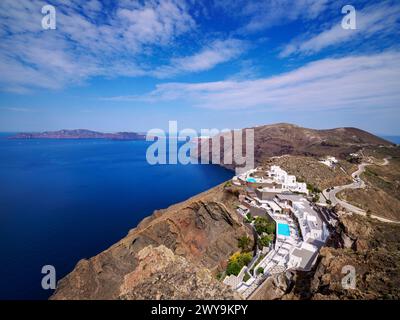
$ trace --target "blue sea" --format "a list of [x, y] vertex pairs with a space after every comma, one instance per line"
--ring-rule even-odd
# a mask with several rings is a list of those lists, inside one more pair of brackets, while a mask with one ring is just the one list
[[381, 137], [387, 140], [396, 144], [400, 144], [400, 136], [383, 136]]
[[143, 141], [67, 140], [8, 140], [0, 136], [0, 299], [47, 299], [52, 292], [41, 289], [41, 270], [43, 265], [54, 265], [58, 280], [71, 271], [80, 259], [92, 257], [124, 237], [130, 229], [156, 209], [165, 208], [219, 184], [231, 178], [233, 173], [220, 167], [209, 165], [149, 165], [145, 158], [146, 150], [150, 143]]

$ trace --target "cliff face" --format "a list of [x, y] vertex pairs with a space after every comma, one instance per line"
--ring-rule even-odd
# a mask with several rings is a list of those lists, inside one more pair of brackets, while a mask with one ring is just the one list
[[[219, 186], [184, 202], [156, 212], [150, 217], [144, 220], [123, 239], [108, 249], [96, 256], [88, 260], [81, 260], [72, 272], [59, 282], [58, 287], [51, 299], [109, 299], [146, 298], [151, 299], [166, 298], [166, 292], [162, 293], [161, 287], [149, 285], [154, 277], [158, 277], [165, 268], [169, 270], [160, 281], [164, 287], [175, 286], [171, 297], [180, 298], [186, 297], [187, 283], [199, 276], [193, 297], [214, 299], [231, 298], [233, 293], [228, 290], [217, 292], [219, 287], [209, 278], [211, 272], [217, 273], [218, 268], [223, 267], [230, 255], [238, 250], [237, 245], [237, 239], [246, 234], [251, 235], [250, 230], [240, 222], [235, 211], [236, 197]], [[165, 261], [159, 260], [160, 269], [154, 265], [156, 260], [146, 251], [140, 251], [151, 246], [155, 248], [162, 245], [172, 251], [158, 250], [153, 252], [154, 257], [161, 256], [170, 257]], [[137, 282], [138, 274], [142, 274], [146, 260], [154, 270], [146, 277]], [[140, 293], [133, 288], [140, 288]], [[178, 270], [189, 272], [183, 274]], [[183, 266], [177, 266], [181, 261]]]
[[218, 281], [212, 273], [207, 269], [190, 262], [183, 257], [175, 254], [169, 249], [162, 245], [155, 248], [151, 246], [147, 246], [138, 253], [138, 265], [133, 272], [125, 275], [121, 290], [120, 298], [129, 300], [136, 299], [159, 299], [166, 300], [189, 299], [193, 300], [200, 299], [240, 299], [240, 296], [222, 283]]

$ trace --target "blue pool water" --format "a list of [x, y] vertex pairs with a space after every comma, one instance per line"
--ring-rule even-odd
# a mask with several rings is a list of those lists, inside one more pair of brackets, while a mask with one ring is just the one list
[[290, 229], [288, 224], [280, 223], [278, 223], [278, 227], [277, 229], [278, 235], [285, 236], [290, 236]]
[[186, 199], [231, 178], [233, 173], [220, 167], [208, 165], [166, 165], [152, 166], [146, 163], [145, 155], [149, 142], [141, 141], [129, 142], [125, 141], [79, 140], [42, 140], [12, 141], [0, 137], [0, 299], [46, 299], [52, 293], [41, 289], [41, 267], [48, 264], [55, 266], [58, 279], [69, 273], [81, 258], [88, 258], [102, 251], [126, 235], [137, 223], [156, 209], [165, 208], [172, 204]]
[[252, 183], [256, 183], [256, 179], [252, 178], [247, 178], [247, 180], [245, 181]]

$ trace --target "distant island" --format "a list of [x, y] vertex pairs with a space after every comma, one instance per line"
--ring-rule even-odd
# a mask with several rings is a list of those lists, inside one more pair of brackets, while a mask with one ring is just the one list
[[83, 129], [76, 129], [74, 130], [67, 130], [51, 131], [47, 131], [39, 133], [19, 133], [15, 135], [8, 137], [8, 139], [97, 139], [120, 140], [145, 140], [146, 136], [142, 134], [134, 132], [128, 132], [106, 133], [99, 132]]

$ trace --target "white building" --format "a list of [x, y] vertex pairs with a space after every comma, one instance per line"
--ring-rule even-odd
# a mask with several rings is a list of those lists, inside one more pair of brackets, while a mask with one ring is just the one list
[[329, 156], [327, 157], [325, 158], [327, 159], [321, 160], [320, 161], [321, 163], [327, 166], [332, 168], [333, 167], [338, 163], [338, 161], [335, 157]]
[[326, 227], [325, 229], [324, 224], [318, 215], [306, 199], [302, 199], [299, 201], [294, 201], [292, 206], [294, 211], [295, 216], [297, 217], [302, 235], [304, 241], [311, 243], [315, 242], [313, 241], [325, 242], [327, 235], [325, 233]]
[[305, 242], [303, 242], [300, 247], [293, 247], [289, 255], [289, 260], [287, 264], [288, 269], [294, 269], [306, 271], [310, 270], [314, 264], [317, 258], [318, 254], [318, 249], [317, 247]]
[[306, 183], [303, 183], [297, 182], [296, 176], [292, 175], [288, 175], [286, 171], [282, 169], [278, 166], [271, 166], [270, 170], [268, 172], [268, 176], [274, 178], [274, 179], [277, 183], [282, 184], [282, 187], [283, 191], [287, 191], [303, 193], [308, 194], [307, 186]]
[[303, 240], [304, 241], [310, 243], [321, 243], [325, 242], [329, 234], [327, 227], [313, 207], [311, 206], [309, 201], [303, 197], [299, 195], [293, 195], [281, 194], [276, 196], [275, 200], [281, 208], [290, 208], [297, 220]]

